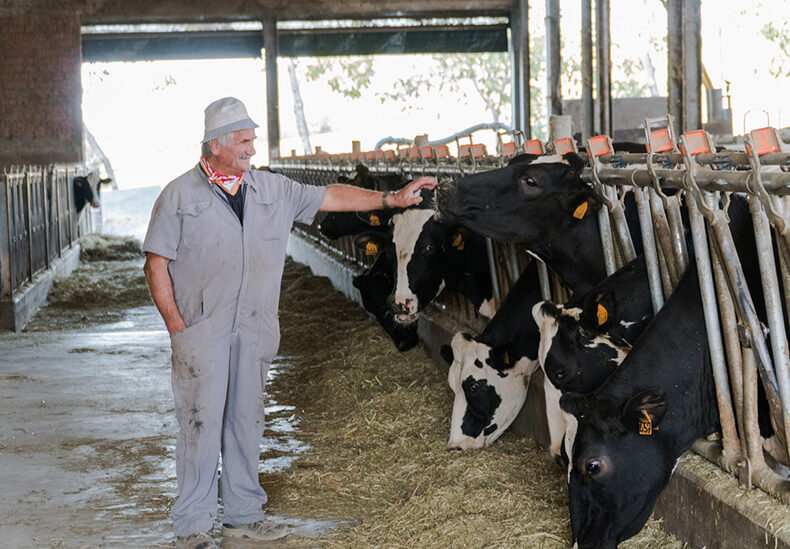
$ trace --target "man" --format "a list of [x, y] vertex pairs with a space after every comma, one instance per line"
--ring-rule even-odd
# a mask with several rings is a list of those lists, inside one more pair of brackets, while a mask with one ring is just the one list
[[262, 506], [268, 499], [258, 480], [259, 441], [263, 432], [265, 379], [279, 346], [278, 303], [288, 235], [294, 221], [310, 223], [318, 211], [364, 211], [387, 207], [406, 207], [420, 202], [419, 189], [435, 187], [435, 178], [422, 177], [392, 195], [344, 185], [321, 187], [299, 184], [281, 175], [251, 169], [256, 126], [240, 100], [229, 97], [212, 102], [205, 110], [205, 126], [200, 163], [164, 187], [154, 206], [143, 248], [146, 255], [144, 272], [155, 303], [172, 338], [172, 380], [179, 431], [176, 448], [176, 469], [179, 491], [173, 510], [174, 531], [182, 548], [209, 549], [217, 546], [209, 534], [217, 504], [218, 459], [222, 455], [222, 476], [220, 493], [224, 506], [223, 535], [265, 541], [285, 537], [288, 529], [265, 518]]

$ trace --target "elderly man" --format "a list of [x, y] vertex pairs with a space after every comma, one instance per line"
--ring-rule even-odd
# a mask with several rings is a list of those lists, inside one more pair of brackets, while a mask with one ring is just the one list
[[217, 547], [210, 534], [217, 505], [218, 460], [222, 455], [222, 475], [220, 493], [224, 506], [223, 535], [265, 541], [287, 536], [287, 528], [266, 519], [262, 507], [268, 499], [258, 480], [259, 442], [263, 432], [265, 379], [279, 346], [278, 302], [288, 236], [294, 221], [310, 223], [318, 211], [364, 211], [387, 207], [406, 207], [420, 202], [419, 190], [436, 186], [434, 177], [419, 178], [396, 193], [388, 194], [342, 185], [321, 187], [299, 184], [281, 175], [251, 169], [256, 126], [240, 100], [228, 97], [213, 102], [205, 109], [205, 130], [199, 164], [165, 186], [154, 206], [143, 248], [146, 255], [144, 272], [155, 303], [172, 338], [172, 380], [179, 431], [176, 448], [177, 500], [172, 511], [174, 530], [180, 546], [197, 549]]

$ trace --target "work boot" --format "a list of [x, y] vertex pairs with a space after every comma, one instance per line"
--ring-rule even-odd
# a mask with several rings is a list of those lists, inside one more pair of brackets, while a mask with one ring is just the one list
[[177, 537], [177, 549], [219, 549], [219, 547], [208, 532], [202, 532], [183, 537]]
[[268, 519], [264, 519], [250, 524], [236, 526], [227, 524], [223, 524], [222, 531], [223, 536], [252, 539], [258, 541], [270, 541], [279, 539], [288, 535], [288, 529], [285, 525], [276, 523]]

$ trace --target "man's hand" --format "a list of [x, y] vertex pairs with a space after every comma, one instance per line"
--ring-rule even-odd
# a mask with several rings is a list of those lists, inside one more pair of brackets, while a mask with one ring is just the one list
[[162, 256], [152, 253], [147, 253], [144, 268], [145, 277], [149, 287], [152, 298], [166, 325], [167, 330], [171, 334], [186, 328], [186, 325], [178, 309], [174, 299], [172, 284], [168, 271], [168, 264], [170, 260]]
[[429, 189], [435, 188], [437, 181], [435, 177], [431, 176], [422, 176], [408, 184], [396, 193], [387, 196], [387, 205], [390, 207], [397, 207], [404, 208], [421, 203], [423, 199], [420, 195], [420, 191], [424, 188]]

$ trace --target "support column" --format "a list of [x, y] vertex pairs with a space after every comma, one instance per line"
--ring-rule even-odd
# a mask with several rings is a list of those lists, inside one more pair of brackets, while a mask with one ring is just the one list
[[49, 12], [44, 15], [25, 15], [0, 17], [0, 80], [0, 164], [26, 164], [62, 162], [78, 162], [82, 161], [81, 56], [80, 20], [75, 12]]
[[561, 97], [560, 76], [561, 78], [560, 27], [560, 11], [559, 0], [546, 0], [546, 15], [545, 19], [546, 33], [547, 84], [548, 101], [547, 101], [548, 115], [559, 115], [563, 114]]
[[512, 97], [513, 127], [522, 131], [527, 139], [531, 139], [531, 96], [530, 79], [531, 75], [530, 66], [529, 32], [528, 21], [528, 0], [516, 0], [516, 5], [511, 13], [511, 31], [510, 35], [512, 56]]
[[581, 131], [583, 144], [588, 138], [596, 134], [594, 124], [593, 76], [593, 60], [592, 15], [591, 0], [581, 0], [581, 37], [582, 59], [581, 65], [582, 85], [582, 126]]
[[262, 22], [263, 43], [265, 54], [266, 86], [267, 102], [267, 131], [269, 160], [280, 155], [280, 135], [277, 61], [278, 55], [278, 40], [276, 24], [276, 19], [272, 17], [265, 17]]
[[677, 130], [684, 131], [693, 131], [701, 128], [701, 29], [700, 0], [683, 0], [683, 107], [684, 111], [683, 118], [683, 125]]
[[613, 131], [612, 122], [611, 77], [611, 48], [610, 25], [610, 7], [609, 0], [596, 0], [597, 59], [598, 81], [598, 93], [600, 124], [598, 129], [601, 134], [612, 136]]
[[683, 114], [683, 6], [683, 0], [667, 0], [666, 4], [667, 14], [668, 68], [668, 88], [667, 113], [675, 117], [677, 131], [682, 133], [685, 126]]

